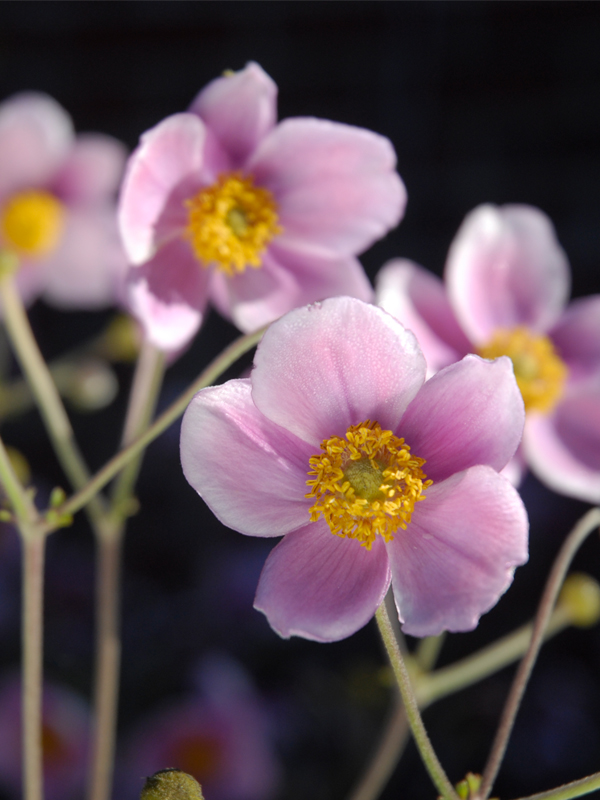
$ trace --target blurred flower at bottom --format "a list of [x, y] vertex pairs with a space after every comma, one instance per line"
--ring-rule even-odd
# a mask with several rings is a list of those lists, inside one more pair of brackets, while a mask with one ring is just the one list
[[225, 656], [212, 655], [202, 661], [196, 673], [196, 689], [187, 696], [171, 702], [145, 718], [132, 733], [124, 749], [117, 780], [117, 797], [121, 800], [137, 800], [145, 778], [161, 769], [177, 768], [194, 776], [201, 783], [206, 800], [267, 800], [273, 795], [279, 781], [279, 766], [269, 738], [266, 716], [249, 678], [240, 665]]
[[[66, 800], [81, 796], [85, 782], [89, 749], [89, 711], [84, 700], [67, 688], [46, 682], [44, 687], [42, 734], [44, 781], [46, 800]], [[0, 787], [7, 797], [19, 799], [22, 795], [21, 750], [21, 683], [17, 674], [4, 675], [0, 685]]]

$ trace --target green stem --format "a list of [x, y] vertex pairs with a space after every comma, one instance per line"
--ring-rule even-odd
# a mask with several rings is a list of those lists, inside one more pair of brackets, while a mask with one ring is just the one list
[[[120, 641], [120, 585], [122, 544], [131, 497], [142, 459], [143, 450], [131, 461], [119, 476], [112, 495], [109, 525], [100, 530], [97, 537], [98, 559], [98, 573], [96, 597], [96, 616], [97, 634], [95, 684], [94, 693], [95, 725], [89, 795], [90, 800], [108, 800], [111, 793], [117, 721], [121, 646]], [[131, 390], [122, 441], [125, 446], [146, 429], [154, 412], [164, 373], [165, 360], [164, 353], [145, 342], [139, 357]]]
[[43, 643], [43, 583], [45, 535], [30, 535], [21, 528], [21, 538], [23, 550], [22, 615], [22, 719], [23, 768], [24, 800], [43, 800], [42, 717]]
[[569, 800], [592, 792], [600, 788], [600, 771], [592, 775], [577, 780], [548, 791], [521, 798], [518, 800]]
[[573, 529], [565, 541], [555, 561], [542, 596], [534, 624], [532, 637], [526, 654], [519, 666], [506, 702], [499, 725], [482, 778], [479, 796], [482, 800], [487, 800], [503, 758], [518, 709], [542, 643], [546, 629], [560, 589], [572, 559], [583, 542], [592, 531], [600, 525], [600, 508], [593, 508], [583, 516]]
[[199, 390], [212, 384], [239, 358], [255, 346], [261, 339], [268, 326], [266, 326], [253, 333], [240, 337], [227, 348], [207, 367], [190, 387], [167, 409], [155, 421], [147, 430], [108, 462], [92, 479], [87, 485], [56, 510], [59, 515], [75, 513], [88, 503], [108, 482], [165, 430], [182, 414], [193, 397]]
[[435, 786], [445, 800], [458, 800], [458, 796], [443, 769], [432, 746], [424, 726], [403, 657], [398, 646], [384, 602], [380, 606], [376, 613], [376, 620], [397, 680], [411, 730], [425, 766]]
[[5, 446], [2, 439], [0, 437], [0, 483], [11, 504], [16, 517], [19, 522], [28, 524], [33, 519], [35, 510], [32, 501], [21, 484], [14, 471]]

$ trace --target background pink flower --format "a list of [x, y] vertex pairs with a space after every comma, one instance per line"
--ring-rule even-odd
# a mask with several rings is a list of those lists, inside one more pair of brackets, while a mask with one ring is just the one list
[[125, 246], [133, 264], [130, 289], [131, 306], [145, 326], [152, 342], [167, 350], [185, 345], [200, 325], [208, 295], [220, 312], [245, 331], [255, 329], [299, 305], [333, 295], [346, 294], [370, 301], [373, 291], [356, 256], [397, 224], [402, 217], [407, 195], [395, 168], [396, 156], [389, 140], [364, 129], [313, 118], [290, 118], [276, 125], [276, 84], [256, 63], [249, 63], [245, 69], [214, 80], [197, 96], [186, 113], [172, 115], [145, 134], [130, 160], [120, 201], [120, 225]]
[[118, 796], [124, 800], [137, 800], [145, 779], [160, 769], [177, 768], [194, 776], [202, 786], [204, 795], [212, 800], [268, 800], [276, 790], [279, 777], [279, 767], [269, 738], [264, 710], [248, 676], [236, 662], [225, 657], [213, 655], [204, 659], [198, 671], [198, 687], [196, 692], [164, 706], [146, 718], [129, 737], [122, 764], [122, 778]]
[[412, 262], [397, 259], [384, 266], [377, 278], [377, 302], [417, 334], [431, 373], [473, 351], [490, 358], [505, 354], [511, 357], [527, 413], [522, 449], [511, 465], [513, 481], [519, 482], [526, 462], [552, 490], [591, 502], [600, 502], [600, 294], [580, 299], [566, 306], [570, 284], [569, 264], [548, 217], [536, 208], [519, 205], [498, 207], [483, 204], [468, 215], [452, 243], [445, 268], [445, 285], [435, 276]]
[[515, 566], [527, 561], [527, 517], [517, 492], [498, 472], [515, 452], [523, 427], [523, 405], [507, 358], [489, 362], [471, 355], [425, 382], [425, 362], [414, 336], [384, 311], [350, 298], [338, 298], [291, 312], [269, 328], [258, 348], [251, 378], [200, 391], [189, 406], [182, 422], [181, 455], [185, 477], [224, 524], [250, 536], [285, 536], [269, 555], [259, 582], [255, 604], [278, 633], [328, 642], [349, 636], [372, 618], [391, 582], [403, 631], [418, 636], [472, 629], [510, 584]]
[[0, 249], [15, 253], [21, 263], [16, 279], [24, 300], [29, 301], [40, 294], [50, 303], [61, 308], [94, 308], [108, 305], [122, 299], [127, 264], [117, 230], [115, 196], [124, 168], [126, 153], [123, 145], [111, 137], [100, 134], [86, 134], [75, 137], [70, 117], [51, 97], [38, 93], [24, 93], [13, 96], [0, 105]]

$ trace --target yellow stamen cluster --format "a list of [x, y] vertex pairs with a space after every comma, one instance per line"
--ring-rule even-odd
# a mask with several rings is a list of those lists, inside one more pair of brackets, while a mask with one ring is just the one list
[[28, 190], [13, 195], [0, 211], [0, 236], [5, 245], [23, 255], [30, 257], [38, 257], [46, 255], [53, 251], [59, 243], [64, 227], [64, 208], [61, 202], [49, 192], [38, 190]]
[[269, 190], [254, 185], [252, 178], [237, 172], [220, 176], [216, 183], [202, 190], [185, 202], [188, 212], [188, 223], [184, 235], [190, 242], [196, 256], [205, 266], [215, 265], [229, 277], [244, 272], [248, 266], [258, 268], [262, 263], [262, 255], [269, 242], [283, 230], [278, 222], [277, 206], [272, 194]]
[[421, 469], [426, 460], [412, 455], [409, 446], [389, 430], [382, 430], [378, 422], [366, 421], [348, 428], [345, 439], [334, 436], [321, 442], [322, 454], [311, 457], [308, 485], [312, 488], [307, 498], [317, 498], [310, 510], [310, 518], [314, 523], [322, 514], [334, 535], [357, 539], [369, 550], [378, 534], [386, 541], [390, 541], [398, 528], [405, 529], [410, 522], [415, 503], [425, 498], [421, 492], [432, 484]]
[[481, 357], [492, 359], [505, 355], [511, 358], [517, 383], [522, 394], [526, 411], [536, 411], [548, 413], [552, 410], [562, 395], [567, 375], [567, 367], [555, 351], [551, 341], [546, 336], [535, 334], [523, 326], [507, 330], [501, 329], [497, 331], [491, 341], [479, 350]]

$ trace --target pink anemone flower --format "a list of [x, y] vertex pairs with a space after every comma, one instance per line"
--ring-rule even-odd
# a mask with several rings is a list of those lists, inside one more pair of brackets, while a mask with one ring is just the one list
[[130, 307], [146, 328], [148, 338], [165, 351], [183, 347], [199, 328], [208, 297], [222, 314], [243, 331], [254, 330], [295, 307], [330, 296], [345, 294], [371, 301], [372, 289], [356, 255], [399, 223], [407, 200], [404, 185], [395, 170], [396, 157], [389, 139], [353, 126], [312, 118], [291, 118], [276, 124], [276, 84], [255, 62], [213, 81], [199, 93], [187, 112], [170, 116], [145, 134], [130, 160], [121, 195], [119, 216], [123, 240], [131, 261]]
[[600, 294], [576, 300], [567, 306], [570, 286], [569, 264], [548, 217], [536, 208], [520, 205], [495, 206], [482, 204], [468, 215], [451, 245], [445, 269], [445, 287], [440, 279], [412, 262], [401, 260], [391, 261], [378, 273], [376, 301], [417, 335], [431, 373], [473, 351], [486, 358], [510, 356], [525, 405], [526, 419], [522, 446], [506, 472], [517, 485], [527, 463], [540, 480], [559, 493], [594, 503], [600, 502]]
[[258, 348], [251, 377], [201, 391], [191, 402], [182, 422], [181, 455], [184, 474], [222, 523], [247, 535], [284, 538], [271, 552], [261, 573], [255, 603], [282, 637], [297, 635], [319, 641], [334, 641], [349, 636], [367, 623], [383, 600], [391, 582], [403, 631], [418, 636], [473, 629], [511, 583], [514, 568], [527, 560], [528, 521], [517, 491], [499, 472], [513, 455], [522, 434], [524, 411], [509, 359], [503, 357], [492, 362], [470, 355], [425, 382], [425, 361], [414, 335], [383, 310], [344, 296], [293, 311], [271, 326]]
[[99, 134], [87, 134], [75, 136], [71, 119], [58, 103], [48, 96], [40, 93], [17, 94], [0, 104], [0, 255], [8, 253], [17, 257], [19, 264], [16, 280], [24, 301], [29, 302], [41, 294], [46, 301], [61, 308], [91, 309], [109, 305], [123, 299], [127, 261], [119, 237], [116, 216], [116, 192], [125, 166], [126, 152], [123, 145], [111, 137]]

